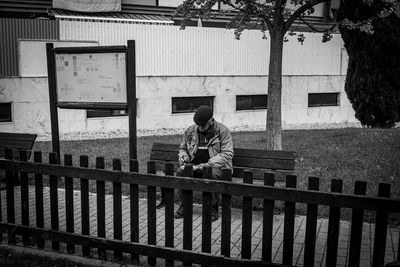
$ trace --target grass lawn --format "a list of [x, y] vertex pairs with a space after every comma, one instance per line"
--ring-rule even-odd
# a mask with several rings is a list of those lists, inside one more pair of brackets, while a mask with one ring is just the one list
[[[296, 152], [296, 170], [298, 177], [298, 188], [307, 189], [307, 180], [309, 176], [315, 176], [320, 178], [320, 191], [329, 191], [331, 179], [343, 179], [343, 192], [352, 193], [355, 180], [368, 181], [367, 195], [376, 196], [379, 182], [390, 183], [392, 186], [392, 197], [400, 200], [400, 128], [390, 129], [378, 129], [348, 128], [346, 129], [309, 130], [287, 130], [282, 133], [283, 150], [292, 150]], [[113, 157], [121, 159], [123, 170], [128, 170], [128, 138], [123, 138], [112, 139], [69, 141], [61, 141], [61, 154], [73, 154], [74, 165], [79, 165], [79, 155], [88, 155], [90, 167], [94, 167], [95, 157], [104, 155], [106, 162], [106, 168], [111, 169]], [[173, 135], [171, 136], [147, 136], [138, 138], [138, 155], [140, 172], [146, 172], [146, 163], [149, 159], [152, 142], [180, 143], [181, 135]], [[265, 132], [232, 132], [235, 147], [260, 149], [265, 148]], [[33, 149], [45, 152], [43, 160], [47, 160], [47, 154], [51, 149], [51, 142], [36, 142]], [[299, 205], [299, 210], [304, 212], [305, 208]], [[326, 214], [326, 210], [319, 211], [322, 215]]]

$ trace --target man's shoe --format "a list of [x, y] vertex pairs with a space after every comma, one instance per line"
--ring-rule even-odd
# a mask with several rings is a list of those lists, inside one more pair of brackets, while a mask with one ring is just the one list
[[212, 209], [211, 212], [211, 221], [213, 222], [217, 220], [218, 218], [218, 211], [214, 209]]
[[179, 219], [183, 218], [184, 214], [183, 210], [183, 206], [181, 205], [175, 213], [174, 216], [175, 219]]
[[165, 206], [165, 200], [163, 199], [161, 199], [160, 203], [156, 205], [156, 209], [159, 209]]

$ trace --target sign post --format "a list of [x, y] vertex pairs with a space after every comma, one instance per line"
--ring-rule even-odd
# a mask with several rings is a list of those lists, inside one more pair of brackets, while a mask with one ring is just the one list
[[52, 43], [46, 43], [47, 55], [48, 75], [52, 139], [52, 151], [57, 153], [59, 162], [60, 154], [59, 137], [58, 114], [57, 108], [76, 109], [86, 109], [127, 110], [129, 115], [129, 155], [131, 159], [137, 159], [136, 106], [136, 85], [135, 62], [135, 40], [128, 40], [128, 46], [64, 47], [54, 48]]

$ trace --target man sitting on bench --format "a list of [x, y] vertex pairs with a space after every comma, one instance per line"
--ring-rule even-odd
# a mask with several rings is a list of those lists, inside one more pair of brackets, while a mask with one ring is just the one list
[[[193, 176], [201, 179], [203, 167], [212, 167], [212, 179], [220, 179], [222, 175], [222, 168], [226, 167], [232, 169], [233, 147], [232, 137], [229, 129], [224, 125], [216, 121], [213, 117], [213, 112], [209, 106], [200, 106], [195, 113], [193, 119], [195, 124], [186, 129], [184, 133], [182, 142], [180, 146], [178, 155], [180, 167], [177, 171], [176, 176], [182, 176], [185, 164], [193, 164]], [[212, 194], [212, 203], [211, 218], [213, 222], [218, 219], [218, 194]], [[181, 204], [174, 216], [176, 218], [183, 218], [183, 205]], [[182, 202], [182, 190], [179, 191], [179, 201]]]

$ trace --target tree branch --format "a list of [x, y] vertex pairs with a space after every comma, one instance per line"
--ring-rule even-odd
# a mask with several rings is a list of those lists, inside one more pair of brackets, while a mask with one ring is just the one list
[[320, 3], [327, 2], [331, 1], [329, 0], [315, 0], [313, 1], [303, 5], [296, 10], [289, 18], [285, 23], [284, 28], [284, 32], [287, 32], [290, 27], [297, 18], [300, 18], [303, 13], [314, 6]]
[[305, 24], [311, 29], [316, 32], [321, 33], [329, 32], [333, 30], [335, 28], [336, 24], [335, 24], [332, 26], [327, 30], [319, 30], [302, 18], [299, 18], [299, 20], [300, 20]]

